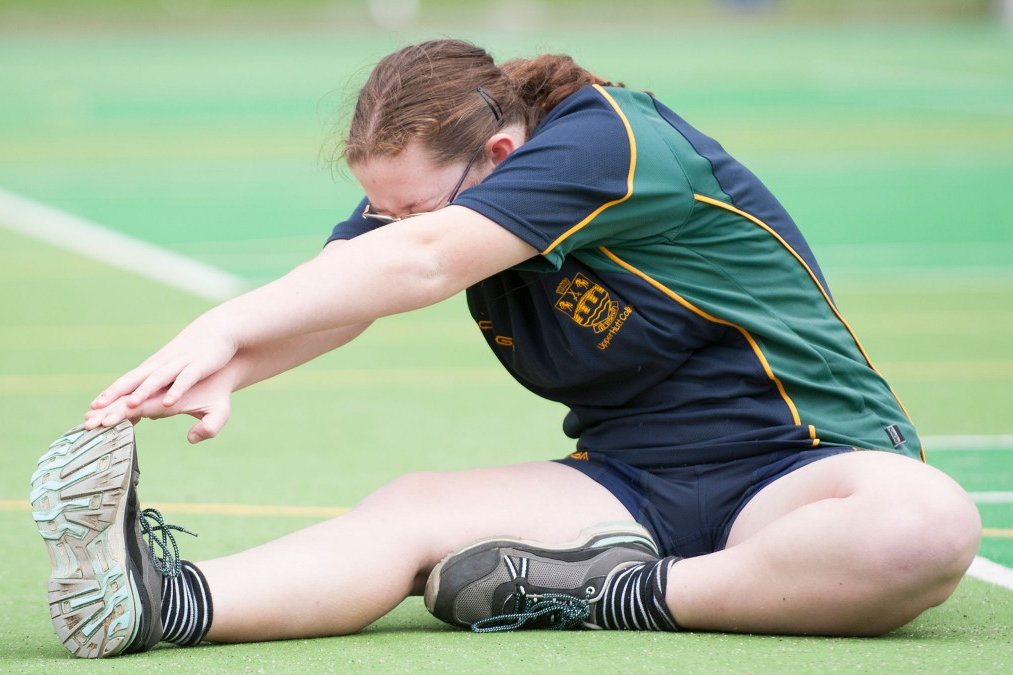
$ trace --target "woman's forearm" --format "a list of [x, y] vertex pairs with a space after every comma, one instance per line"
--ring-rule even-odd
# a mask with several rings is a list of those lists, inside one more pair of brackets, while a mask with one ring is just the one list
[[431, 305], [453, 295], [480, 280], [531, 257], [537, 252], [519, 238], [475, 212], [451, 206], [432, 214], [390, 224], [349, 241], [333, 243], [314, 258], [296, 268], [283, 277], [214, 308], [191, 324], [198, 334], [205, 332], [226, 337], [238, 350], [321, 331], [371, 322], [378, 318]]
[[229, 373], [233, 391], [243, 388], [267, 379], [305, 363], [321, 355], [346, 344], [361, 334], [371, 324], [360, 324], [306, 334], [241, 349], [225, 368]]

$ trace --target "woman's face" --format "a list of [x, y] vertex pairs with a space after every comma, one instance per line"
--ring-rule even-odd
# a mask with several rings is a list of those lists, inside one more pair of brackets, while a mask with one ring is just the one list
[[462, 190], [475, 185], [491, 172], [493, 164], [480, 155], [475, 162], [462, 161], [440, 166], [434, 163], [427, 152], [419, 144], [413, 143], [396, 156], [376, 158], [350, 168], [365, 191], [369, 202], [369, 213], [396, 219], [437, 210], [445, 206]]

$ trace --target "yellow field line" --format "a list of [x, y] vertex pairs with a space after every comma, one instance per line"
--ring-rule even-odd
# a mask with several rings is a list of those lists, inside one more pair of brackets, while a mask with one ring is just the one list
[[[279, 390], [331, 390], [398, 387], [442, 387], [453, 388], [461, 386], [511, 386], [512, 381], [503, 369], [497, 366], [456, 367], [302, 370], [289, 373], [261, 384], [260, 389]], [[989, 360], [985, 361], [951, 361], [879, 362], [880, 370], [893, 379], [919, 382], [946, 381], [1006, 380], [1013, 377], [1013, 360]], [[93, 394], [116, 378], [114, 374], [33, 374], [29, 375], [0, 375], [0, 396], [18, 396], [48, 394]]]
[[[309, 517], [331, 517], [347, 513], [350, 509], [342, 507], [294, 506], [277, 506], [229, 504], [146, 502], [143, 506], [156, 508], [169, 515], [179, 513], [203, 515], [221, 515], [247, 517], [284, 517], [288, 516]], [[26, 500], [0, 500], [0, 511], [31, 511], [31, 504]]]
[[[148, 507], [153, 507], [170, 515], [177, 513], [204, 515], [218, 515], [248, 517], [333, 517], [347, 513], [351, 509], [343, 507], [297, 506], [233, 504], [152, 502], [144, 505]], [[31, 505], [27, 500], [0, 500], [0, 511], [31, 511]], [[1013, 529], [982, 528], [983, 537], [1013, 538]]]
[[[513, 381], [503, 368], [496, 366], [470, 367], [393, 368], [325, 370], [310, 369], [291, 372], [260, 384], [261, 390], [317, 390], [380, 389], [394, 387], [454, 388], [462, 386], [513, 386]], [[77, 374], [76, 375], [0, 375], [0, 396], [21, 396], [25, 395], [95, 393], [115, 379], [115, 375]]]

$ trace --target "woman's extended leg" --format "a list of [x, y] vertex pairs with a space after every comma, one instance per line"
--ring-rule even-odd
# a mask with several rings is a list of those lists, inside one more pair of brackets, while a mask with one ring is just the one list
[[800, 468], [764, 488], [740, 513], [731, 531], [726, 550], [677, 562], [670, 572], [666, 600], [677, 622], [684, 628], [765, 633], [855, 635], [877, 635], [893, 630], [949, 597], [977, 552], [981, 529], [978, 511], [966, 493], [944, 473], [914, 460], [888, 452], [853, 452], [827, 458]]
[[409, 594], [420, 593], [430, 570], [447, 553], [476, 539], [506, 534], [550, 542], [572, 540], [581, 529], [604, 521], [631, 519], [630, 514], [611, 493], [575, 469], [549, 462], [538, 462], [506, 467], [450, 473], [419, 473], [398, 478], [365, 499], [351, 512], [255, 548], [228, 557], [197, 563], [208, 580], [214, 604], [214, 620], [207, 641], [234, 642], [346, 634], [359, 630], [397, 606]]

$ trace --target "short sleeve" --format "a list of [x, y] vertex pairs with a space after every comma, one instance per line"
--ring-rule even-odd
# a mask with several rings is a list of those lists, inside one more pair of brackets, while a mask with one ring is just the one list
[[589, 87], [571, 96], [545, 119], [529, 140], [499, 165], [482, 183], [463, 192], [456, 202], [493, 220], [536, 248], [550, 266], [558, 269], [567, 253], [583, 247], [611, 245], [654, 235], [692, 208], [692, 194], [676, 162], [670, 176], [643, 181], [637, 173], [638, 146], [652, 141], [650, 123], [641, 121], [646, 109], [655, 114], [649, 95], [634, 92], [645, 102], [629, 104], [635, 124], [605, 88]]
[[325, 245], [335, 240], [352, 239], [376, 228], [382, 226], [382, 222], [361, 217], [368, 202], [367, 198], [363, 198], [359, 204], [346, 220], [341, 222], [334, 226], [331, 234], [325, 243]]

